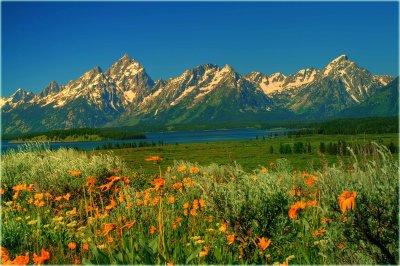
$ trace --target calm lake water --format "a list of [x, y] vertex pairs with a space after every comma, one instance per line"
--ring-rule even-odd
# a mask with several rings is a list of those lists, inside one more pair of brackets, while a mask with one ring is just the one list
[[[219, 141], [248, 140], [255, 140], [258, 135], [259, 137], [279, 134], [284, 134], [290, 130], [266, 130], [244, 129], [232, 129], [230, 130], [211, 130], [205, 131], [183, 132], [170, 132], [146, 133], [146, 139], [126, 140], [104, 141], [76, 142], [63, 142], [49, 143], [43, 144], [56, 149], [64, 147], [78, 148], [82, 150], [94, 150], [98, 146], [102, 147], [103, 145], [121, 143], [146, 142], [150, 143], [154, 142], [156, 143], [161, 142], [169, 144], [184, 143], [216, 142]], [[1, 147], [2, 153], [10, 149], [15, 149], [24, 144], [18, 143], [1, 142]]]

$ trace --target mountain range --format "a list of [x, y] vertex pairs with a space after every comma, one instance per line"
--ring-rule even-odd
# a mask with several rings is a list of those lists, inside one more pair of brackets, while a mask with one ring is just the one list
[[52, 81], [37, 94], [20, 89], [7, 98], [0, 97], [3, 133], [13, 133], [87, 127], [152, 126], [156, 125], [171, 126], [175, 125], [213, 124], [243, 122], [249, 123], [288, 120], [322, 119], [340, 117], [385, 116], [398, 115], [398, 79], [387, 75], [375, 75], [360, 67], [343, 54], [330, 62], [322, 69], [306, 68], [286, 76], [281, 73], [266, 75], [260, 72], [253, 72], [242, 76], [229, 65], [221, 67], [214, 64], [205, 64], [186, 70], [179, 76], [164, 80], [153, 81], [139, 62], [125, 55], [104, 72], [100, 67], [95, 67], [76, 79], [62, 85]]

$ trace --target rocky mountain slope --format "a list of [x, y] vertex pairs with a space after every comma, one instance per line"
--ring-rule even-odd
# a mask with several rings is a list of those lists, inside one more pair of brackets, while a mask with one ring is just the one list
[[[359, 66], [344, 55], [333, 60], [322, 69], [306, 68], [286, 76], [280, 72], [268, 75], [258, 72], [253, 72], [242, 76], [227, 64], [221, 68], [213, 64], [201, 65], [183, 72], [180, 76], [164, 80], [153, 81], [140, 63], [125, 54], [107, 70], [103, 72], [100, 67], [93, 68], [77, 79], [71, 81], [64, 86], [53, 81], [36, 95], [19, 89], [9, 97], [0, 99], [2, 118], [2, 129], [4, 133], [9, 133], [81, 127], [94, 127], [148, 125], [164, 125], [202, 123], [237, 122], [254, 122], [289, 119], [325, 118], [348, 114], [353, 107], [373, 105], [375, 97], [381, 99], [389, 96], [383, 88], [393, 80], [391, 76], [374, 75]], [[395, 107], [390, 107], [388, 113], [392, 114]], [[367, 114], [373, 116], [374, 111]]]

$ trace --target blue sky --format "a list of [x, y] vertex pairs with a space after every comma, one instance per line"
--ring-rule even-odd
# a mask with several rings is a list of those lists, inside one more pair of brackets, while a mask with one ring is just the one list
[[138, 60], [153, 79], [167, 78], [179, 75], [186, 69], [205, 63], [229, 64], [242, 75], [257, 70], [267, 74], [278, 72], [289, 74], [306, 67], [321, 68], [339, 55], [346, 54], [359, 65], [377, 74], [398, 75], [398, 3], [394, 2], [299, 2], [255, 2], [231, 3], [193, 2], [189, 3], [99, 2], [94, 3], [84, 2], [2, 2], [2, 96], [10, 96], [18, 87], [37, 93], [52, 80], [62, 84], [77, 78], [88, 70], [98, 65], [105, 70], [125, 53]]

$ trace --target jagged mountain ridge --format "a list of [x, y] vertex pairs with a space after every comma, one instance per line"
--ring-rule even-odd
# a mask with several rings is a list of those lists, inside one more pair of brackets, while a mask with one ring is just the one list
[[3, 132], [7, 133], [80, 127], [95, 127], [149, 124], [179, 124], [202, 123], [224, 121], [262, 121], [266, 119], [286, 119], [331, 117], [345, 109], [360, 105], [392, 80], [390, 76], [374, 75], [359, 67], [344, 55], [338, 57], [321, 70], [307, 68], [286, 76], [280, 72], [268, 75], [258, 72], [252, 72], [243, 76], [236, 72], [231, 66], [227, 65], [221, 68], [214, 64], [201, 65], [183, 72], [180, 76], [166, 80], [153, 81], [140, 63], [126, 55], [120, 58], [108, 70], [102, 71], [100, 67], [93, 68], [77, 79], [69, 82], [65, 85], [60, 85], [53, 81], [37, 95], [20, 89], [8, 98], [1, 98]]

